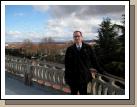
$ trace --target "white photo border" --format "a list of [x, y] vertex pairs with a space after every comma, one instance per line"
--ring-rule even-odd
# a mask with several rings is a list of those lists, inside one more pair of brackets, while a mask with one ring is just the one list
[[[58, 2], [52, 1], [2, 1], [1, 8], [1, 43], [1, 98], [4, 99], [129, 99], [129, 1], [87, 1], [89, 2], [85, 1], [56, 1]], [[51, 5], [125, 5], [125, 32], [126, 30], [125, 37], [125, 81], [125, 95], [81, 95], [61, 95], [5, 95], [5, 35], [4, 37], [5, 33], [5, 6], [8, 5], [44, 5], [42, 4]]]

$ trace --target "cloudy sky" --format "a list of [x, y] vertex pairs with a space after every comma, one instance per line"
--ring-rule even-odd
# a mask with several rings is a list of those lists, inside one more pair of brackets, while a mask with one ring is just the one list
[[81, 30], [83, 33], [84, 39], [95, 39], [98, 34], [97, 35], [97, 30], [103, 19], [107, 17], [111, 18], [112, 22], [117, 24], [121, 24], [121, 17], [125, 12], [125, 6], [123, 5], [6, 5], [5, 10], [5, 41], [8, 42], [21, 42], [25, 39], [29, 39], [34, 42], [38, 42], [42, 40], [42, 38], [47, 37], [52, 37], [56, 41], [65, 41], [72, 40], [72, 37], [73, 31], [77, 30]]

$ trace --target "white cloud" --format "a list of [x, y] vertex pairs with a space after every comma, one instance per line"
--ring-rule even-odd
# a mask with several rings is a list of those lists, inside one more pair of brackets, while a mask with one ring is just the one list
[[51, 12], [54, 17], [59, 17], [57, 18], [64, 17], [69, 17], [71, 15], [76, 16], [83, 19], [92, 17], [97, 16], [103, 16], [101, 15], [107, 16], [105, 15], [112, 16], [110, 15], [117, 16], [119, 14], [123, 14], [125, 10], [125, 9], [124, 5], [63, 5], [65, 6], [61, 5], [57, 5], [55, 6], [51, 6]]
[[14, 13], [14, 16], [24, 16], [26, 14], [22, 13]]
[[16, 42], [20, 41], [21, 42], [26, 39], [28, 39], [32, 41], [40, 41], [44, 36], [42, 33], [36, 32], [35, 31], [31, 32], [27, 32], [13, 31], [8, 31], [4, 34], [6, 34], [6, 38], [7, 42], [8, 40], [12, 41], [16, 41]]
[[24, 34], [22, 35], [24, 35], [23, 39], [28, 39], [34, 42], [37, 41], [41, 41], [41, 39], [45, 37], [43, 33], [39, 32], [32, 31], [30, 32], [24, 32]]
[[6, 35], [13, 36], [17, 36], [21, 35], [21, 32], [19, 31], [8, 31], [7, 30]]
[[[45, 13], [50, 15], [50, 19], [46, 19], [44, 27], [44, 32], [34, 32], [36, 31], [28, 32], [24, 32], [22, 33], [18, 31], [10, 31], [5, 34], [10, 35], [20, 35], [19, 39], [29, 39], [33, 41], [41, 41], [42, 38], [47, 37], [51, 37], [55, 40], [59, 41], [63, 41], [72, 40], [73, 38], [73, 33], [75, 30], [79, 30], [82, 31], [85, 40], [86, 39], [92, 39], [96, 38], [97, 34], [97, 29], [99, 28], [99, 24], [102, 22], [104, 17], [108, 17], [112, 19], [112, 23], [115, 23], [120, 24], [121, 16], [125, 11], [124, 8], [124, 6], [116, 5], [109, 6], [89, 5], [66, 5], [50, 5], [52, 6], [44, 5], [33, 5], [33, 8], [37, 11]], [[20, 13], [15, 15], [24, 15]], [[50, 9], [50, 13], [46, 12]]]
[[[101, 22], [102, 20], [100, 19], [92, 18], [88, 20], [80, 19], [78, 17], [71, 15], [73, 16], [61, 18], [51, 19], [47, 22], [49, 23], [46, 23], [45, 28], [45, 36], [49, 36], [54, 38], [55, 39], [60, 40], [58, 39], [62, 40], [66, 40], [65, 41], [73, 39], [73, 33], [75, 30], [79, 30], [82, 31], [84, 38], [87, 39], [90, 37], [89, 39], [90, 39], [96, 38], [97, 34], [96, 35], [97, 31], [97, 28], [100, 26], [98, 26]], [[65, 39], [62, 39], [63, 38]]]
[[50, 11], [52, 15], [53, 18], [47, 21], [49, 22], [45, 24], [45, 34], [46, 36], [50, 36], [54, 38], [55, 39], [62, 40], [63, 37], [64, 39], [65, 40], [72, 39], [72, 37], [73, 31], [78, 30], [82, 31], [85, 39], [92, 39], [96, 38], [97, 34], [97, 30], [99, 27], [99, 23], [100, 25], [103, 20], [103, 18], [107, 16], [110, 18], [112, 18], [112, 22], [115, 23], [120, 23], [120, 18], [121, 16], [124, 12], [124, 6], [120, 5], [119, 6], [113, 5], [109, 6], [105, 5], [106, 6], [102, 6], [88, 5], [90, 6], [80, 5], [77, 6], [73, 5], [64, 5], [66, 6], [60, 5], [54, 5], [56, 6], [51, 6]]
[[52, 6], [44, 5], [37, 5], [33, 6], [34, 9], [41, 12], [47, 12], [50, 8], [50, 12], [52, 12], [47, 14], [51, 14], [52, 18], [53, 19], [49, 19], [45, 25], [45, 32], [42, 33], [44, 34], [39, 34], [32, 32], [26, 35], [31, 38], [31, 37], [36, 38], [51, 37], [56, 40], [69, 40], [73, 38], [73, 32], [76, 30], [81, 30], [85, 39], [92, 39], [96, 38], [97, 34], [97, 30], [103, 19], [103, 17], [107, 15], [108, 17], [113, 18], [113, 23], [115, 23], [119, 21], [118, 17], [124, 13], [124, 6], [120, 5], [110, 5], [112, 6], [104, 5], [65, 5], [50, 5]]

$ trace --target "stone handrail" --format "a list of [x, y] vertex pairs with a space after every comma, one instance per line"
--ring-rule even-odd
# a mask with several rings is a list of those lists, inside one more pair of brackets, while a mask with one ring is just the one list
[[[64, 68], [57, 67], [57, 64], [55, 67], [53, 63], [52, 66], [48, 65], [48, 64], [44, 66], [31, 65], [29, 61], [28, 64], [24, 63], [21, 62], [21, 59], [15, 60], [8, 58], [6, 58], [6, 64], [5, 62], [6, 70], [6, 71], [10, 72], [16, 75], [18, 75], [24, 78], [24, 80], [28, 82], [32, 80], [38, 82], [38, 83], [43, 85], [52, 86], [53, 88], [61, 90], [66, 92], [70, 92], [69, 88], [65, 82], [64, 79]], [[87, 90], [88, 92], [88, 94], [97, 95], [124, 95], [125, 93], [125, 82], [111, 77], [105, 76], [107, 75], [98, 74], [96, 78], [91, 81], [93, 82], [89, 82]], [[16, 59], [15, 57], [14, 59]], [[27, 79], [29, 80], [26, 80]]]

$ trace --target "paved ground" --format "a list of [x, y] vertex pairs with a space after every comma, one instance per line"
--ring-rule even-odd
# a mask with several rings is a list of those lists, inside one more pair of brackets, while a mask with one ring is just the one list
[[58, 90], [54, 90], [53, 88], [45, 86], [39, 86], [39, 85], [35, 83], [34, 82], [32, 86], [26, 86], [23, 82], [22, 80], [12, 76], [11, 74], [7, 74], [6, 72], [5, 83], [5, 87], [6, 95], [62, 95], [67, 94]]

